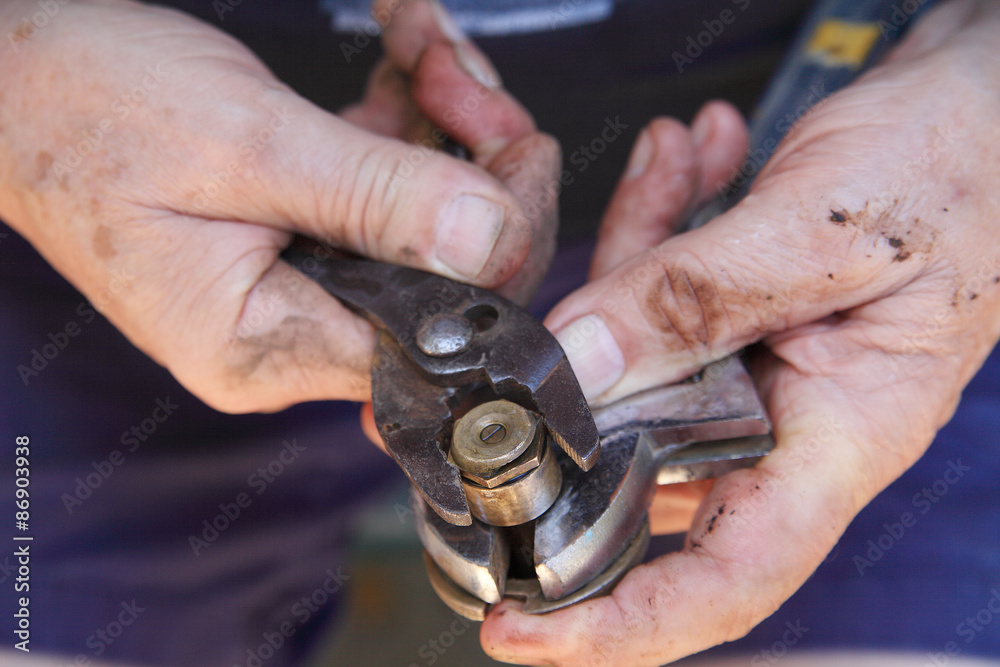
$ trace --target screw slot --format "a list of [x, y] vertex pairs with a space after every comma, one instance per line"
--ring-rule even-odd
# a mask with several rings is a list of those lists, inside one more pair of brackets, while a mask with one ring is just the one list
[[497, 423], [491, 423], [482, 429], [480, 433], [480, 440], [485, 443], [490, 444], [495, 444], [499, 443], [505, 439], [507, 431], [504, 425]]

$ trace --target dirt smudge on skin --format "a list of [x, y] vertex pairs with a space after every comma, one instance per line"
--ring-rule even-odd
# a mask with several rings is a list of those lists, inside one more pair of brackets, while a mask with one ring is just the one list
[[16, 29], [9, 35], [13, 43], [23, 42], [29, 40], [37, 30], [30, 20], [24, 20], [17, 29]]
[[93, 248], [95, 253], [98, 258], [106, 260], [115, 256], [117, 252], [112, 241], [113, 235], [110, 228], [102, 224], [96, 228], [93, 238]]
[[[855, 229], [857, 234], [871, 237], [877, 245], [879, 238], [884, 238], [889, 248], [895, 251], [891, 258], [891, 262], [903, 262], [911, 258], [916, 253], [927, 255], [931, 254], [936, 236], [935, 230], [916, 217], [911, 220], [904, 220], [894, 216], [899, 206], [899, 201], [895, 200], [888, 210], [883, 212], [872, 212], [867, 201], [863, 209], [852, 213], [844, 209], [830, 209], [829, 220], [839, 227]], [[829, 279], [833, 279], [833, 274], [828, 274]], [[874, 256], [867, 253], [866, 258]]]
[[232, 366], [233, 373], [240, 379], [252, 377], [267, 359], [272, 358], [276, 366], [288, 364], [287, 358], [291, 356], [291, 363], [301, 368], [321, 369], [333, 367], [350, 369], [360, 373], [367, 370], [370, 359], [354, 360], [346, 359], [326, 345], [322, 323], [310, 318], [298, 316], [285, 316], [277, 327], [265, 332], [239, 339], [239, 343], [244, 349], [244, 360]]
[[53, 156], [49, 153], [45, 151], [41, 151], [36, 155], [35, 166], [36, 164], [35, 177], [35, 182], [39, 183], [47, 179], [49, 170], [54, 162]]
[[[890, 247], [898, 250], [897, 254], [894, 256], [892, 261], [897, 262], [901, 262], [907, 260], [911, 255], [910, 251], [906, 250], [905, 242], [901, 239], [897, 237], [888, 237], [888, 243]], [[908, 231], [905, 233], [909, 234], [911, 232]]]
[[692, 350], [702, 348], [710, 344], [714, 333], [722, 328], [727, 317], [723, 307], [723, 300], [711, 278], [682, 268], [667, 268], [663, 275], [656, 279], [646, 297], [648, 312], [653, 314], [651, 323], [668, 335], [675, 335], [682, 340], [686, 348]]

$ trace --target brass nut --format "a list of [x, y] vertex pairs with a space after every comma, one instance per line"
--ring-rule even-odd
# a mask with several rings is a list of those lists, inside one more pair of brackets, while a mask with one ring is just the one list
[[544, 438], [538, 434], [519, 457], [513, 461], [495, 470], [484, 473], [470, 473], [460, 468], [460, 472], [464, 478], [486, 488], [494, 488], [518, 477], [540, 466], [544, 450], [543, 446]]
[[449, 457], [466, 478], [488, 488], [497, 486], [539, 466], [541, 458], [543, 431], [540, 416], [504, 399], [480, 404], [456, 422]]

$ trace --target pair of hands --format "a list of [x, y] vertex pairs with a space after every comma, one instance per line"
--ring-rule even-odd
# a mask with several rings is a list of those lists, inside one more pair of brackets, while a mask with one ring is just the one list
[[[755, 469], [731, 474], [708, 486], [662, 490], [652, 514], [662, 530], [691, 529], [685, 550], [634, 569], [609, 596], [544, 616], [522, 615], [516, 602], [504, 602], [485, 620], [480, 637], [491, 656], [517, 663], [657, 665], [743, 635], [790, 596], [824, 557], [857, 511], [916, 460], [954, 409], [961, 391], [1000, 335], [1000, 208], [992, 181], [999, 172], [1000, 11], [983, 1], [946, 3], [924, 19], [884, 65], [816, 108], [789, 134], [741, 205], [700, 230], [671, 238], [672, 227], [693, 204], [712, 195], [742, 158], [747, 134], [735, 111], [719, 102], [706, 106], [689, 130], [674, 120], [656, 120], [642, 134], [606, 214], [588, 285], [565, 299], [545, 320], [565, 347], [586, 392], [595, 404], [677, 378], [756, 340], [765, 342], [754, 371], [775, 426], [778, 448]], [[312, 106], [279, 82], [242, 45], [184, 15], [120, 0], [66, 3], [42, 30], [19, 24], [34, 3], [11, 2], [0, 14], [4, 32], [15, 36], [0, 57], [6, 80], [0, 114], [0, 214], [129, 337], [209, 405], [232, 412], [271, 410], [317, 398], [366, 399], [373, 329], [277, 259], [294, 232], [328, 240], [380, 260], [414, 266], [495, 289], [516, 300], [527, 300], [552, 255], [556, 218], [549, 193], [559, 170], [558, 148], [502, 88], [490, 65], [434, 2], [384, 3], [386, 60], [374, 71], [364, 100], [337, 117]], [[470, 164], [416, 146], [436, 126], [473, 151]]]

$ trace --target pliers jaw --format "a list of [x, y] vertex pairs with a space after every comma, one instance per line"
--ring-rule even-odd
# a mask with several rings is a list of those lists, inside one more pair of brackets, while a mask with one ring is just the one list
[[600, 440], [589, 407], [562, 349], [549, 331], [526, 311], [490, 291], [417, 270], [360, 259], [303, 240], [285, 251], [283, 258], [380, 328], [371, 370], [374, 418], [387, 448], [431, 508], [449, 523], [468, 526], [472, 519], [457, 467], [447, 460], [453, 422], [477, 402], [503, 398], [540, 415], [552, 440], [583, 470], [591, 469], [600, 456]]

